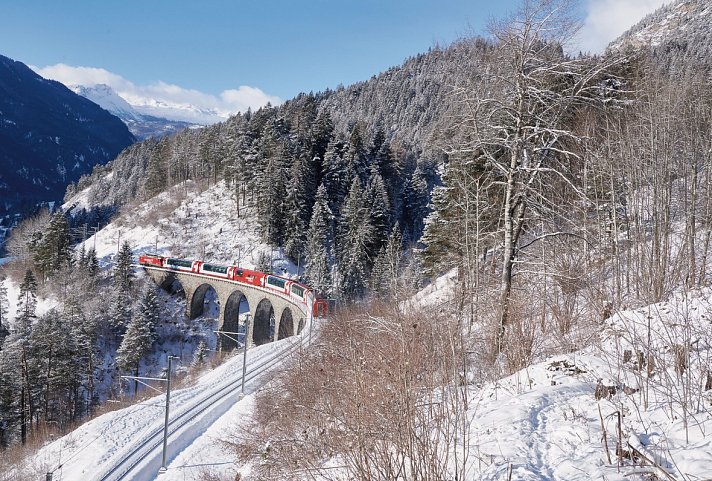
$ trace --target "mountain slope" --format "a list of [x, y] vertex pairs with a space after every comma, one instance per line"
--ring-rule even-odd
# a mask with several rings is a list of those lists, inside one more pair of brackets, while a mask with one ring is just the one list
[[109, 86], [104, 84], [100, 84], [90, 87], [79, 85], [71, 87], [74, 92], [92, 101], [121, 119], [138, 139], [144, 139], [148, 137], [158, 137], [175, 133], [190, 127], [196, 126], [196, 124], [178, 120], [171, 120], [160, 117], [141, 114], [130, 104]]
[[672, 69], [684, 71], [692, 64], [703, 65], [708, 69], [712, 66], [712, 31], [709, 27], [712, 22], [712, 4], [706, 0], [678, 0], [660, 8], [646, 17], [610, 44], [609, 49], [615, 51], [625, 50], [636, 51], [648, 47], [659, 63]]
[[89, 100], [77, 95], [60, 83], [42, 78], [21, 62], [0, 55], [0, 196], [3, 200], [0, 213], [15, 212], [40, 202], [61, 200], [67, 185], [90, 171], [97, 164], [105, 163], [113, 158], [122, 150], [135, 141], [134, 137], [119, 119]]

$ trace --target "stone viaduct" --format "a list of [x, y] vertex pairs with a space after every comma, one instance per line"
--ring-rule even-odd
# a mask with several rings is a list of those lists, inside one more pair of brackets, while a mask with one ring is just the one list
[[[264, 288], [189, 272], [174, 271], [144, 265], [143, 268], [155, 283], [169, 291], [177, 280], [182, 287], [186, 298], [186, 313], [189, 319], [194, 319], [203, 313], [205, 296], [209, 289], [213, 288], [218, 296], [220, 311], [218, 322], [219, 330], [237, 333], [239, 309], [242, 298], [246, 299], [249, 306], [250, 316], [250, 331], [247, 341], [248, 346], [262, 344], [278, 340], [301, 333], [311, 314], [311, 310], [289, 297]], [[235, 344], [223, 339], [222, 346]]]

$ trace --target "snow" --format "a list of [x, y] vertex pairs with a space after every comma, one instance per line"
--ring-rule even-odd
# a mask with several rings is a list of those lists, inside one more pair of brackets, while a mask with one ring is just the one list
[[[235, 200], [223, 181], [204, 189], [190, 182], [188, 192], [181, 184], [155, 197], [131, 213], [121, 215], [118, 219], [84, 241], [85, 249], [95, 248], [101, 266], [112, 264], [118, 248], [124, 241], [128, 241], [136, 255], [156, 252], [165, 255], [225, 264], [238, 263], [245, 268], [255, 268], [263, 251], [269, 257], [271, 250], [260, 241], [256, 228], [253, 208], [241, 206], [239, 218], [236, 214]], [[276, 249], [272, 254], [274, 270], [296, 276], [296, 268]], [[65, 205], [81, 204], [85, 192], [80, 192]], [[163, 211], [162, 217], [156, 217], [155, 211]]]
[[[494, 383], [466, 386], [468, 429], [463, 449], [467, 459], [465, 480], [491, 481], [510, 479], [565, 481], [645, 479], [637, 473], [654, 468], [617, 467], [615, 453], [616, 443], [621, 440], [626, 451], [630, 445], [658, 463], [677, 480], [711, 479], [712, 461], [712, 393], [703, 389], [712, 356], [712, 289], [681, 290], [666, 301], [641, 308], [618, 312], [598, 326], [598, 340], [574, 353], [549, 357]], [[237, 218], [231, 194], [222, 182], [205, 188], [178, 186], [106, 227], [85, 242], [87, 248], [94, 246], [103, 265], [111, 265], [119, 243], [128, 240], [136, 253], [153, 252], [225, 263], [238, 262], [252, 268], [267, 248], [259, 242], [251, 209], [243, 209]], [[41, 449], [30, 462], [35, 473], [54, 470], [54, 480], [89, 479], [130, 449], [134, 441], [163, 425], [163, 395], [155, 396], [134, 406], [101, 415]], [[253, 413], [255, 383], [245, 398], [230, 397], [220, 403], [218, 412], [185, 427], [171, 444], [167, 473], [156, 478], [156, 455], [142, 467], [141, 479], [199, 480], [211, 475], [233, 480], [237, 471], [246, 479], [250, 469], [236, 465], [225, 443]], [[209, 392], [225, 379], [237, 379], [241, 372], [242, 356], [238, 355], [193, 382], [175, 390], [171, 397], [171, 414], [177, 414], [203, 393]], [[436, 280], [410, 302], [410, 308], [438, 309], [457, 291], [455, 270]], [[251, 350], [249, 364], [281, 347], [279, 342]], [[676, 346], [688, 346], [685, 372], [676, 372]], [[275, 266], [296, 275], [296, 267], [279, 258]], [[7, 281], [10, 302], [17, 300], [17, 286]], [[656, 360], [652, 371], [638, 363], [652, 357]], [[617, 439], [617, 413], [621, 413], [622, 440]], [[605, 389], [603, 398], [595, 398], [596, 387]], [[605, 452], [603, 425], [611, 461]], [[164, 213], [160, 218], [150, 212], [155, 208]]]
[[[33, 458], [30, 469], [38, 473], [49, 471], [54, 471], [53, 481], [66, 480], [93, 479], [105, 470], [111, 462], [124, 456], [131, 450], [135, 442], [147, 436], [150, 432], [162, 428], [164, 421], [165, 396], [161, 394], [129, 407], [104, 414], [86, 423], [71, 433], [43, 447]], [[217, 417], [214, 412], [170, 436], [169, 453], [177, 451], [174, 456], [169, 456], [170, 463], [167, 475], [162, 475], [159, 479], [197, 479], [207, 468], [225, 470], [236, 469], [230, 461], [229, 454], [215, 441], [224, 435], [226, 426], [234, 425], [249, 416], [253, 399], [249, 393], [254, 388], [252, 383], [247, 383], [247, 397], [238, 401], [238, 388], [217, 403], [222, 405], [223, 414]], [[238, 386], [241, 378], [243, 356], [241, 351], [223, 364], [199, 378], [194, 384], [184, 388], [172, 389], [170, 413], [174, 417], [202, 396], [229, 382]], [[288, 347], [293, 338], [248, 349], [248, 366], [253, 366], [270, 355]], [[157, 474], [155, 459], [143, 466], [140, 475], [141, 479], [154, 479]], [[184, 383], [191, 384], [188, 378]]]
[[[13, 326], [16, 315], [19, 295], [19, 284], [15, 283], [8, 276], [2, 283], [7, 288], [8, 310], [8, 320], [11, 328]], [[53, 298], [37, 298], [36, 315], [41, 316], [45, 314], [52, 309], [59, 306], [59, 301]]]
[[[601, 341], [575, 353], [551, 357], [498, 381], [481, 386], [468, 386], [467, 472], [465, 479], [488, 481], [506, 479], [511, 469], [511, 480], [564, 480], [568, 481], [644, 479], [631, 473], [654, 469], [616, 466], [617, 413], [622, 412], [623, 449], [633, 446], [660, 464], [676, 479], [708, 479], [712, 469], [712, 423], [710, 392], [692, 389], [688, 399], [700, 410], [686, 416], [671, 391], [682, 382], [674, 372], [674, 352], [669, 347], [690, 338], [695, 349], [689, 360], [689, 375], [711, 358], [712, 290], [680, 292], [667, 301], [644, 308], [619, 312], [601, 324]], [[54, 480], [85, 479], [129, 448], [131, 442], [163, 422], [163, 396], [159, 395], [134, 406], [102, 415], [61, 439], [49, 444], [38, 453], [34, 462], [36, 469], [56, 469]], [[245, 479], [250, 470], [237, 464], [224, 444], [251, 415], [254, 404], [253, 396], [249, 394], [244, 399], [227, 406], [220, 417], [190, 425], [182, 436], [183, 441], [169, 458], [168, 471], [157, 479], [155, 464], [145, 466], [140, 479], [199, 480], [209, 475], [233, 479], [238, 471]], [[189, 387], [177, 390], [171, 397], [171, 413], [176, 413], [191, 400], [226, 377], [240, 377], [242, 356], [238, 355], [202, 377]], [[632, 361], [622, 361], [625, 351], [645, 348], [656, 354], [658, 367], [654, 376], [649, 376]], [[278, 342], [249, 351], [250, 363], [280, 347]], [[420, 297], [430, 300], [437, 291], [446, 296], [450, 282], [445, 278]], [[598, 383], [615, 388], [615, 393], [596, 400], [594, 394]], [[602, 422], [606, 429], [606, 438], [612, 462], [608, 462], [604, 447]]]

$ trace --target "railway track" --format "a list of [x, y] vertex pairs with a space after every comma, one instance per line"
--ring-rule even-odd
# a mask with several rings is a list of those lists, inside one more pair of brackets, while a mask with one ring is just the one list
[[[188, 428], [199, 422], [206, 427], [215, 421], [239, 400], [242, 377], [238, 375], [234, 379], [220, 383], [206, 392], [200, 393], [195, 401], [184, 404], [170, 417], [168, 425], [168, 436], [167, 459], [170, 459], [192, 440]], [[113, 460], [91, 479], [99, 481], [114, 481], [127, 480], [138, 481], [155, 479], [161, 464], [164, 423], [156, 425], [138, 441], [113, 456]], [[305, 333], [281, 341], [282, 347], [249, 362], [245, 378], [245, 387], [251, 387], [255, 380], [267, 373], [275, 366], [308, 342], [308, 337], [302, 337]], [[174, 391], [177, 396], [191, 388]]]

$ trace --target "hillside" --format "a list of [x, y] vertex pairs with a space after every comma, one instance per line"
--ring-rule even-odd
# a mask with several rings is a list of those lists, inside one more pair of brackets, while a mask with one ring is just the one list
[[709, 26], [712, 22], [712, 5], [705, 0], [675, 0], [647, 16], [610, 44], [609, 49], [613, 51], [622, 50], [639, 51], [649, 49], [660, 66], [664, 66], [680, 75], [693, 65], [697, 68], [704, 66], [708, 71], [712, 66], [712, 33]]
[[33, 210], [35, 205], [41, 202], [55, 202], [61, 200], [67, 186], [92, 170], [95, 165], [105, 163], [114, 158], [123, 149], [136, 140], [120, 120], [90, 101], [75, 94], [58, 82], [47, 80], [37, 75], [22, 63], [0, 55], [0, 199], [0, 218], [6, 215]]

